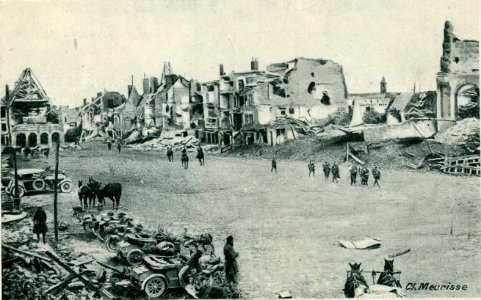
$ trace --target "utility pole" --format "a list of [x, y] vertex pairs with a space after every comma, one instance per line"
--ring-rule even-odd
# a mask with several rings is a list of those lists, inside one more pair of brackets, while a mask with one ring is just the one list
[[14, 188], [13, 195], [14, 209], [20, 209], [20, 200], [18, 186], [18, 178], [17, 165], [16, 150], [17, 149], [13, 148], [13, 154], [14, 174]]
[[10, 123], [10, 109], [9, 88], [7, 84], [6, 87], [6, 91], [5, 89], [6, 94], [5, 98], [6, 102], [6, 116], [7, 122], [8, 140], [8, 145], [13, 146], [12, 143], [12, 137]]
[[55, 166], [54, 187], [54, 222], [55, 240], [57, 244], [58, 242], [58, 230], [57, 211], [57, 204], [58, 184], [58, 177], [59, 157], [59, 151], [60, 141], [61, 140], [57, 139], [56, 144], [56, 149]]

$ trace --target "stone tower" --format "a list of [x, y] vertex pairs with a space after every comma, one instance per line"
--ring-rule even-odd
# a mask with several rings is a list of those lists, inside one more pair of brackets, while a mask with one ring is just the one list
[[381, 81], [380, 84], [380, 93], [386, 93], [387, 91], [387, 83], [384, 76], [383, 76]]

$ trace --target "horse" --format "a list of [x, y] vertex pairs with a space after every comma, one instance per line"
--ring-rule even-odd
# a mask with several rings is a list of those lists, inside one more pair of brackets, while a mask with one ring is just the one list
[[353, 298], [357, 297], [361, 294], [363, 294], [368, 287], [368, 285], [365, 279], [362, 274], [362, 270], [360, 270], [361, 263], [359, 264], [355, 263], [353, 264], [349, 263], [351, 270], [350, 274], [345, 282], [344, 293], [347, 298]]
[[384, 285], [392, 287], [402, 287], [399, 281], [394, 276], [394, 268], [393, 264], [394, 260], [390, 260], [384, 259], [385, 264], [384, 265], [384, 272], [381, 273], [378, 279], [377, 284]]
[[88, 184], [90, 188], [94, 193], [98, 199], [99, 204], [101, 203], [105, 204], [105, 197], [110, 198], [113, 203], [113, 208], [118, 208], [120, 201], [122, 191], [122, 187], [120, 183], [109, 183], [102, 187], [100, 182], [93, 180], [90, 176], [89, 180], [89, 184]]
[[[79, 186], [78, 194], [80, 202], [80, 206], [86, 208], [90, 206], [91, 207], [95, 206], [95, 195], [91, 189], [88, 185], [81, 185], [83, 184], [81, 180], [78, 182]], [[88, 202], [87, 204], [87, 200], [89, 200]]]

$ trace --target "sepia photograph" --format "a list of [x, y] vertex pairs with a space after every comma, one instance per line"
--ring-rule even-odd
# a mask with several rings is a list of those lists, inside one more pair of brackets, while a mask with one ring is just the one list
[[248, 299], [419, 298], [481, 298], [481, 236], [479, 62], [480, 1], [476, 0], [132, 0], [106, 1], [78, 0], [0, 0], [1, 214], [1, 299], [12, 300]]

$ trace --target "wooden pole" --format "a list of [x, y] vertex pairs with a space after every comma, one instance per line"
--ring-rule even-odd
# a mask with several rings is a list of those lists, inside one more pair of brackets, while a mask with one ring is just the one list
[[56, 142], [56, 148], [55, 167], [54, 188], [54, 224], [55, 236], [55, 240], [58, 244], [58, 226], [57, 213], [58, 215], [57, 206], [58, 184], [58, 177], [59, 157], [59, 148], [60, 142], [58, 139]]
[[12, 141], [12, 136], [10, 124], [10, 108], [9, 95], [10, 97], [9, 89], [8, 85], [6, 85], [5, 89], [6, 94], [5, 99], [7, 104], [6, 107], [6, 117], [7, 123], [8, 141], [7, 145], [13, 146]]
[[14, 189], [13, 193], [14, 209], [20, 209], [20, 199], [18, 189], [18, 172], [17, 163], [16, 150], [17, 149], [13, 148], [13, 154], [14, 174]]

